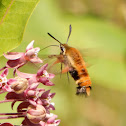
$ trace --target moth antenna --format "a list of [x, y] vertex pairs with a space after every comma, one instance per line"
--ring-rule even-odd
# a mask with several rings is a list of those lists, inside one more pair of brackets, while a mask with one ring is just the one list
[[40, 51], [52, 46], [58, 46], [59, 48], [59, 45], [50, 45], [48, 46], [47, 46], [42, 49], [40, 49]]
[[63, 44], [61, 42], [54, 37], [49, 33], [48, 34], [48, 35], [61, 44]]
[[72, 27], [70, 23], [69, 29], [69, 33], [66, 43], [67, 45], [70, 35], [71, 35]]

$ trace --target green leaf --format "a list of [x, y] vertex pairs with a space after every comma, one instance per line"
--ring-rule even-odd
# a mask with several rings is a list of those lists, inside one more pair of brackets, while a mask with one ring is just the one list
[[9, 51], [17, 47], [21, 42], [25, 28], [25, 27], [30, 16], [33, 10], [39, 1], [39, 0], [7, 0], [3, 0], [1, 1], [0, 2], [0, 55], [1, 55], [5, 52]]

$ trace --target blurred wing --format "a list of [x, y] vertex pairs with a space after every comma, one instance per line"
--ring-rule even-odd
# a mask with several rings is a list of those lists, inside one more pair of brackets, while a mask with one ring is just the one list
[[80, 52], [84, 58], [87, 57], [93, 57], [97, 56], [100, 50], [99, 50], [95, 48], [86, 48], [82, 49], [79, 49]]
[[83, 58], [83, 59], [85, 62], [86, 67], [89, 67], [93, 65], [94, 63], [95, 65], [95, 61], [97, 56], [96, 50], [93, 48], [85, 48], [83, 49], [79, 49], [80, 52]]
[[91, 63], [93, 61], [94, 62], [95, 60], [95, 63], [97, 59], [103, 59], [117, 61], [122, 61], [123, 59], [123, 57], [122, 57], [117, 53], [114, 52], [114, 53], [110, 50], [108, 50], [100, 48], [88, 48], [86, 49], [81, 50], [83, 49], [81, 49], [79, 50], [83, 57], [85, 61], [89, 61], [90, 59]]

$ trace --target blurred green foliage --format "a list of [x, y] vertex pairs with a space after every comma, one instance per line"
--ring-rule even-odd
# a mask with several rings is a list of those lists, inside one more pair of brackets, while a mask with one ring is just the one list
[[[91, 96], [88, 98], [82, 97], [75, 96], [75, 92], [76, 84], [70, 76], [70, 85], [68, 82], [67, 77], [64, 73], [60, 79], [59, 75], [55, 77], [53, 82], [57, 85], [51, 87], [51, 91], [57, 93], [54, 99], [56, 110], [54, 113], [58, 115], [61, 120], [60, 126], [126, 126], [125, 116], [126, 118], [126, 108], [125, 110], [126, 103], [125, 99], [126, 93], [126, 60], [126, 32], [124, 28], [125, 26], [125, 1], [115, 0], [90, 0], [92, 1], [84, 0], [66, 0], [62, 1], [56, 0], [42, 0], [38, 5], [32, 15], [30, 19], [26, 28], [22, 43], [15, 51], [25, 51], [25, 48], [30, 41], [34, 39], [35, 41], [35, 46], [39, 46], [42, 48], [49, 45], [58, 43], [47, 35], [47, 31], [55, 37], [62, 42], [65, 43], [68, 35], [69, 29], [69, 25], [72, 24], [72, 33], [69, 40], [68, 44], [80, 50], [84, 56], [85, 61], [92, 65], [88, 69], [92, 82], [92, 87]], [[55, 47], [50, 47], [50, 48], [43, 50], [40, 55], [52, 54], [57, 53], [60, 53], [55, 51]], [[34, 72], [34, 70], [27, 67], [23, 67], [25, 68], [20, 70], [27, 72]], [[5, 62], [2, 57], [0, 66], [2, 66]], [[84, 51], [87, 50], [87, 52]]]

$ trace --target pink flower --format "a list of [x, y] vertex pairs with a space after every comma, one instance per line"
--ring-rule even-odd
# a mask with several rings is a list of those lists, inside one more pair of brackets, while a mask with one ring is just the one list
[[23, 78], [27, 78], [29, 80], [29, 84], [36, 83], [42, 83], [47, 86], [53, 86], [54, 84], [48, 79], [50, 79], [54, 78], [54, 74], [48, 73], [46, 70], [46, 69], [48, 65], [49, 64], [46, 64], [40, 68], [37, 73], [38, 74], [33, 74], [23, 73], [17, 70], [16, 71], [17, 75]]
[[26, 108], [27, 108], [26, 115], [26, 116], [22, 123], [23, 125], [32, 126], [30, 125], [35, 126], [58, 126], [60, 122], [60, 120], [56, 120], [56, 119], [58, 116], [51, 113], [49, 114], [47, 114], [45, 108], [41, 105], [38, 104], [35, 106], [27, 104], [26, 106], [22, 104], [24, 104], [25, 103], [21, 104], [19, 108], [18, 107], [19, 112], [23, 112], [21, 111], [24, 110]]
[[49, 114], [47, 114], [45, 120], [47, 121], [41, 121], [40, 124], [42, 126], [58, 126], [60, 124], [60, 120], [55, 120], [58, 116], [51, 113]]
[[41, 105], [37, 104], [36, 106], [30, 105], [28, 107], [27, 113], [27, 117], [33, 124], [37, 124], [42, 120], [44, 120], [46, 116], [46, 112], [45, 108]]
[[46, 91], [40, 96], [40, 99], [44, 107], [45, 107], [48, 114], [51, 113], [48, 111], [52, 110], [55, 110], [54, 104], [55, 103], [51, 102], [51, 100], [55, 95], [55, 93], [50, 93], [50, 90]]
[[[54, 104], [55, 103], [51, 102], [51, 100], [55, 95], [55, 93], [50, 93], [50, 90], [48, 90], [44, 92], [41, 92], [41, 96], [37, 97], [35, 100], [35, 98], [33, 99], [29, 99], [29, 103], [35, 106], [38, 104], [39, 104], [43, 105], [46, 110], [47, 113], [50, 114], [50, 110], [55, 110]], [[40, 95], [40, 93], [38, 94]]]
[[[33, 63], [40, 63], [43, 61], [37, 57], [37, 54], [40, 49], [38, 48], [33, 48], [33, 45], [34, 41], [32, 41], [27, 47], [25, 53], [21, 53], [11, 52], [3, 55], [8, 59], [8, 61], [5, 67], [0, 70], [4, 70], [0, 76], [0, 94], [7, 92], [8, 92], [5, 97], [5, 100], [1, 101], [0, 102], [0, 103], [11, 102], [11, 108], [13, 109], [14, 106], [17, 101], [21, 101], [18, 104], [17, 108], [17, 112], [11, 113], [0, 113], [0, 119], [5, 119], [24, 118], [24, 119], [20, 126], [25, 126], [23, 125], [30, 126], [58, 126], [60, 122], [60, 120], [56, 120], [57, 116], [51, 113], [50, 114], [50, 110], [55, 110], [54, 103], [50, 101], [52, 100], [52, 99], [55, 95], [55, 93], [50, 93], [50, 90], [44, 91], [46, 90], [42, 88], [38, 88], [39, 84], [41, 83], [47, 86], [53, 86], [54, 84], [50, 81], [54, 76], [55, 75], [47, 72], [47, 68], [48, 64], [46, 64], [39, 69], [37, 73], [38, 74], [33, 74], [23, 73], [18, 70], [18, 68], [22, 66], [28, 62], [29, 61]], [[16, 72], [18, 76], [13, 79], [7, 79], [6, 77], [8, 74], [8, 68], [14, 68], [14, 73]], [[12, 124], [8, 123], [0, 123], [0, 126], [13, 126]]]
[[2, 73], [0, 76], [0, 90], [4, 91], [8, 91], [8, 92], [12, 91], [11, 87], [9, 86], [17, 80], [14, 79], [8, 79], [8, 81], [6, 77], [8, 74], [8, 69], [6, 68]]
[[[22, 123], [23, 125], [32, 126], [30, 125], [35, 126], [58, 126], [60, 122], [60, 120], [55, 120], [57, 117], [57, 115], [55, 115], [49, 112], [49, 111], [51, 107], [51, 110], [54, 110], [55, 108], [51, 106], [50, 108], [51, 103], [50, 104], [51, 98], [53, 98], [55, 94], [56, 93], [48, 93], [51, 91], [49, 90], [41, 94], [41, 96], [37, 97], [36, 101], [34, 98], [31, 102], [31, 100], [27, 101], [24, 101], [18, 105], [17, 111], [20, 113], [24, 112], [25, 114], [25, 118], [23, 122]], [[48, 104], [42, 104], [45, 103], [41, 100], [49, 100]]]
[[[42, 104], [38, 102], [37, 102], [39, 98], [39, 94], [40, 95], [46, 90], [42, 88], [37, 88], [39, 84], [40, 83], [34, 83], [30, 85], [29, 84], [26, 90], [25, 88], [27, 87], [25, 87], [22, 89], [22, 84], [21, 86], [18, 86], [15, 88], [17, 89], [21, 89], [21, 91], [19, 90], [15, 90], [12, 88], [13, 89], [11, 93], [10, 91], [6, 96], [6, 100], [14, 100], [14, 103], [12, 103], [12, 109], [16, 101], [23, 101], [28, 102], [33, 105], [35, 106], [37, 103]], [[13, 85], [14, 84], [15, 87], [15, 83], [12, 84]], [[21, 87], [21, 88], [18, 88], [20, 87]]]
[[15, 68], [15, 69], [20, 67], [24, 65], [29, 61], [33, 63], [42, 63], [42, 60], [41, 59], [37, 57], [37, 55], [40, 50], [40, 49], [39, 47], [33, 48], [34, 40], [32, 41], [31, 42], [26, 48], [26, 52], [25, 53], [19, 52], [9, 52], [6, 54], [4, 54], [4, 57], [9, 60], [7, 61], [6, 66], [1, 69], [0, 70], [2, 70], [6, 68]]
[[17, 113], [12, 114], [12, 116], [10, 117], [5, 117], [8, 118], [13, 118], [24, 117], [24, 119], [21, 126], [25, 125], [30, 126], [58, 126], [60, 122], [60, 120], [56, 120], [57, 117], [58, 116], [51, 113], [50, 114], [50, 110], [55, 110], [54, 105], [54, 103], [51, 103], [51, 99], [54, 97], [55, 93], [50, 93], [50, 90], [46, 91], [43, 90], [45, 89], [40, 89], [36, 87], [38, 87], [38, 83], [34, 83], [30, 85], [29, 86], [24, 92], [25, 93], [19, 94], [14, 93], [16, 92], [9, 92], [6, 96], [6, 100], [4, 101], [10, 100], [12, 101], [12, 105], [11, 106], [13, 110], [13, 107], [17, 100], [18, 101], [23, 101], [18, 105], [17, 109]]

